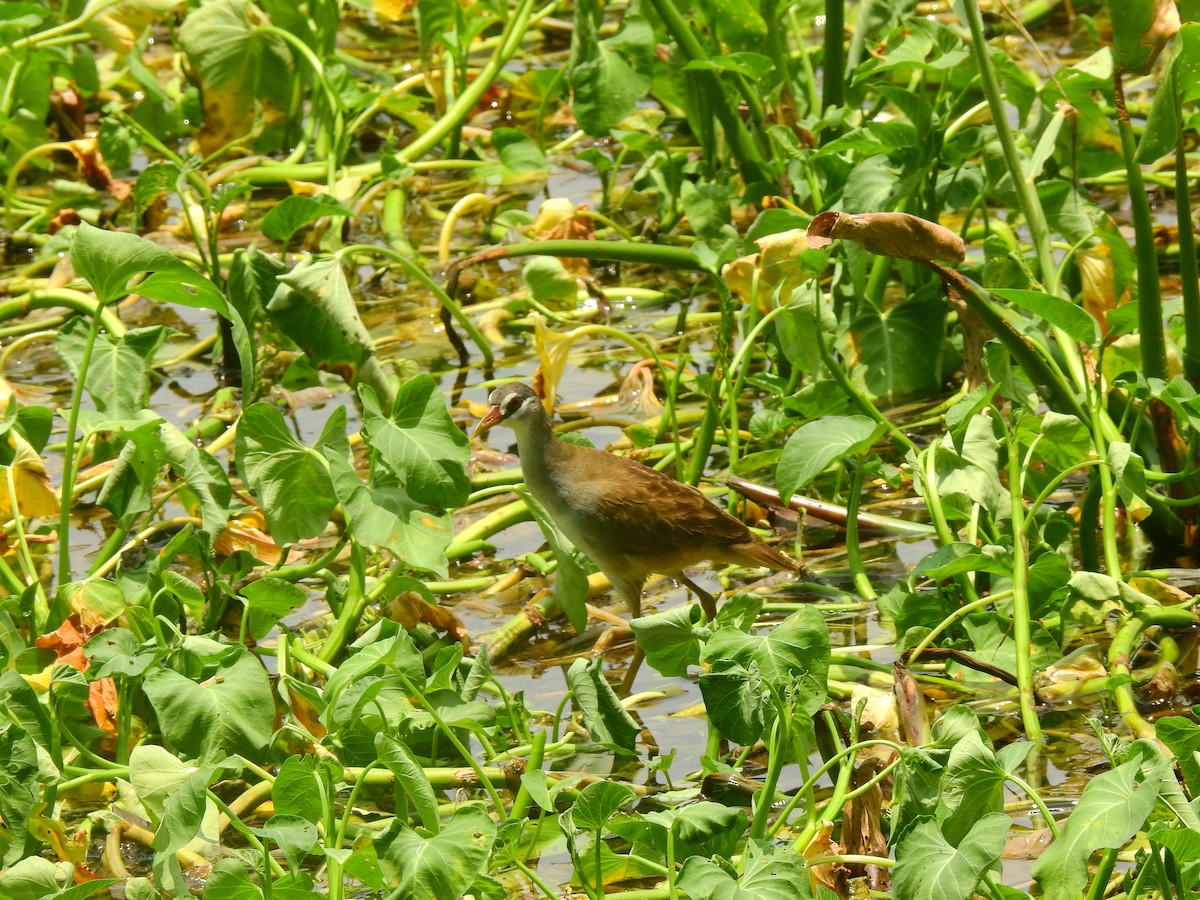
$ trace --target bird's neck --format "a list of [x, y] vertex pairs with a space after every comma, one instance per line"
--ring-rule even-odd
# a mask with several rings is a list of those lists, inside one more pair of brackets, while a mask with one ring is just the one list
[[526, 483], [535, 485], [546, 482], [548, 478], [547, 457], [553, 455], [558, 448], [559, 442], [548, 418], [540, 418], [523, 424], [519, 429], [515, 429], [519, 458]]

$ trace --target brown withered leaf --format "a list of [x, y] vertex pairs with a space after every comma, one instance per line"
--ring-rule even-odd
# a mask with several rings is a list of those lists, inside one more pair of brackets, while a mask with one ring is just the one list
[[853, 215], [838, 211], [827, 211], [815, 216], [808, 228], [808, 240], [811, 247], [824, 247], [836, 239], [852, 240], [870, 252], [895, 258], [923, 261], [940, 261], [960, 264], [965, 258], [965, 247], [961, 238], [952, 231], [936, 223], [906, 213], [892, 212]]
[[461, 643], [465, 649], [469, 649], [470, 645], [469, 633], [466, 627], [450, 609], [430, 603], [415, 591], [404, 591], [385, 606], [385, 614], [409, 631], [418, 624], [424, 623], [441, 632], [445, 632]]

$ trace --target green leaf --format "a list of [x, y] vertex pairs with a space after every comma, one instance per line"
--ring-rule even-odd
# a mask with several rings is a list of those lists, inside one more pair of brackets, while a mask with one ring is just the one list
[[520, 495], [537, 522], [558, 564], [554, 585], [554, 598], [567, 617], [577, 634], [582, 634], [586, 629], [589, 614], [586, 607], [588, 588], [588, 578], [581, 562], [579, 554], [559, 529], [547, 512], [528, 491], [520, 490]]
[[[701, 614], [699, 606], [693, 603], [652, 615], [644, 616], [633, 619], [630, 624], [639, 645], [644, 649], [647, 663], [662, 675], [668, 677], [677, 677], [685, 675], [690, 667], [699, 664], [701, 641], [693, 626], [698, 624]], [[718, 615], [726, 609], [722, 607]]]
[[341, 407], [334, 409], [313, 449], [306, 447], [291, 434], [279, 410], [267, 403], [258, 402], [246, 409], [239, 424], [236, 442], [237, 456], [245, 481], [262, 506], [271, 535], [280, 545], [289, 545], [324, 532], [336, 503], [333, 482], [323, 448], [346, 444], [345, 451], [348, 455], [348, 444], [345, 435], [345, 410]]
[[317, 843], [318, 835], [316, 825], [298, 816], [276, 814], [267, 820], [260, 829], [254, 829], [257, 833], [275, 843], [283, 852], [292, 871], [296, 871], [302, 863], [304, 859]]
[[248, 11], [260, 18], [261, 14], [245, 0], [213, 0], [194, 9], [189, 13], [179, 31], [179, 42], [205, 90], [219, 91], [231, 97], [230, 113], [237, 107], [248, 117], [259, 97], [267, 97], [280, 109], [287, 109], [292, 88], [293, 59], [284, 40], [277, 35], [262, 30], [248, 19]]
[[[225, 858], [216, 862], [204, 886], [204, 900], [262, 900], [263, 896], [261, 889], [251, 881], [242, 863], [234, 858]], [[155, 891], [156, 898], [160, 895]]]
[[1045, 900], [1074, 900], [1088, 881], [1088, 861], [1094, 850], [1122, 848], [1142, 827], [1155, 804], [1166, 770], [1165, 763], [1149, 768], [1140, 784], [1136, 780], [1140, 764], [1138, 759], [1131, 760], [1088, 781], [1076, 807], [1063, 825], [1058, 836], [1034, 863], [1031, 873], [1041, 886]]
[[692, 900], [811, 900], [812, 892], [809, 874], [801, 856], [793, 851], [759, 842], [752, 842], [747, 845], [743, 858], [743, 874], [739, 879], [735, 872], [701, 856], [693, 856], [686, 859], [677, 881], [678, 887]]
[[297, 608], [307, 600], [305, 592], [292, 583], [276, 578], [265, 577], [244, 585], [241, 591], [246, 603], [248, 620], [248, 632], [256, 642], [263, 640], [278, 623], [280, 619]]
[[610, 817], [623, 807], [633, 802], [637, 797], [636, 793], [630, 786], [614, 782], [599, 781], [591, 783], [581, 791], [572, 808], [572, 822], [578, 829], [599, 832], [604, 828]]
[[806, 423], [796, 430], [786, 443], [778, 465], [776, 480], [782, 501], [786, 503], [795, 492], [805, 486], [835, 461], [865, 453], [886, 430], [884, 425], [864, 416], [830, 416]]
[[381, 866], [395, 888], [389, 896], [401, 900], [449, 900], [463, 896], [477, 877], [483, 874], [495, 835], [496, 825], [481, 807], [472, 805], [456, 809], [437, 834], [425, 838], [397, 820], [373, 842]]
[[567, 684], [583, 715], [584, 724], [594, 740], [606, 746], [623, 752], [632, 753], [641, 730], [620, 702], [602, 672], [600, 658], [590, 662], [578, 657], [571, 665], [566, 674]]
[[507, 184], [544, 178], [547, 173], [547, 162], [541, 147], [522, 131], [511, 128], [496, 128], [491, 135], [492, 145], [497, 154], [498, 162], [485, 166], [478, 174], [491, 184]]
[[155, 834], [152, 846], [157, 853], [172, 855], [190, 843], [200, 830], [208, 806], [207, 787], [217, 767], [210, 765], [193, 768], [181, 783], [175, 785], [165, 799], [162, 820]]
[[[223, 294], [211, 281], [165, 250], [145, 239], [128, 233], [104, 231], [84, 223], [80, 225], [71, 245], [71, 260], [77, 274], [89, 283], [101, 304], [108, 304], [134, 291], [149, 298], [214, 310], [224, 315], [228, 312]], [[135, 287], [130, 285], [131, 278], [144, 273], [151, 274]]]
[[404, 744], [385, 734], [378, 734], [374, 740], [378, 758], [395, 776], [397, 785], [401, 788], [416, 810], [424, 827], [435, 835], [440, 829], [437, 802], [433, 789], [425, 772], [412, 753]]
[[160, 435], [162, 420], [149, 422], [135, 429], [124, 431], [123, 436], [126, 442], [98, 495], [97, 503], [110, 511], [123, 527], [130, 527], [134, 518], [150, 509], [154, 499], [154, 493], [159, 481], [159, 472], [165, 461], [165, 443]]
[[285, 198], [269, 210], [263, 218], [261, 227], [264, 235], [270, 239], [281, 241], [286, 248], [295, 232], [302, 227], [323, 217], [352, 217], [355, 213], [327, 194], [319, 194], [315, 196], [292, 195]]
[[939, 298], [935, 301], [910, 300], [881, 312], [871, 310], [856, 319], [850, 326], [852, 339], [858, 351], [856, 378], [860, 376], [868, 394], [893, 401], [917, 395], [927, 396], [937, 390], [942, 381], [942, 350], [945, 332], [945, 303]]
[[233, 334], [242, 370], [243, 406], [247, 405], [262, 393], [262, 388], [259, 383], [256, 337], [258, 326], [268, 318], [266, 307], [277, 287], [277, 277], [286, 271], [286, 266], [274, 258], [251, 247], [237, 250], [228, 270], [227, 291], [230, 308], [238, 314], [233, 320]]
[[1108, 6], [1113, 28], [1112, 35], [1113, 57], [1120, 70], [1147, 75], [1164, 44], [1180, 27], [1178, 12], [1173, 2], [1164, 3], [1157, 0], [1121, 0], [1121, 2], [1110, 2]]
[[269, 744], [274, 730], [275, 704], [269, 678], [259, 661], [243, 647], [237, 646], [226, 653], [210, 677], [200, 684], [173, 670], [164, 668], [151, 670], [142, 686], [155, 711], [167, 747], [192, 758], [221, 759], [231, 754], [240, 753], [252, 759], [259, 758]]
[[981, 879], [999, 860], [1011, 822], [1007, 815], [996, 812], [987, 814], [978, 820], [956, 848], [946, 841], [934, 821], [922, 821], [906, 834], [896, 847], [896, 865], [893, 871], [892, 896], [897, 900], [971, 900]]
[[593, 137], [603, 137], [636, 109], [637, 105], [649, 93], [651, 79], [637, 69], [645, 70], [653, 54], [655, 43], [653, 30], [644, 18], [627, 12], [617, 34], [604, 41], [599, 40], [598, 32], [603, 19], [603, 10], [597, 0], [580, 0], [575, 6], [570, 62], [566, 70], [573, 95], [573, 110], [579, 127]]
[[1172, 752], [1183, 775], [1190, 794], [1193, 798], [1200, 797], [1200, 755], [1200, 725], [1187, 718], [1180, 716], [1166, 716], [1155, 721], [1156, 737]]
[[1095, 347], [1100, 339], [1099, 327], [1095, 318], [1082, 308], [1068, 300], [1042, 292], [1029, 290], [997, 289], [990, 292], [996, 296], [1039, 316], [1052, 326], [1060, 328], [1072, 338], [1090, 347]]
[[[160, 326], [130, 330], [117, 339], [103, 333], [97, 334], [83, 384], [98, 410], [118, 418], [133, 419], [149, 407], [151, 369], [157, 352], [168, 335], [168, 329]], [[55, 348], [75, 378], [79, 377], [89, 329], [88, 323], [79, 316], [68, 321], [60, 330], [55, 340]]]
[[272, 787], [272, 800], [276, 814], [300, 817], [312, 823], [320, 822], [323, 812], [322, 789], [313, 758], [295, 755], [288, 758], [279, 769]]
[[[29, 824], [34, 805], [38, 800], [38, 751], [28, 732], [19, 725], [13, 724], [0, 733], [0, 811], [5, 827], [0, 836], [0, 855], [4, 866], [9, 866], [39, 852], [42, 846]], [[6, 879], [0, 875], [0, 887], [12, 887]], [[13, 671], [12, 676], [21, 680]]]
[[347, 529], [355, 541], [367, 547], [378, 547], [387, 549], [406, 565], [428, 571], [445, 579], [448, 573], [448, 563], [445, 552], [454, 535], [451, 517], [439, 509], [414, 502], [389, 473], [372, 471], [370, 483], [364, 484], [356, 471], [343, 455], [328, 453], [328, 458], [336, 496], [347, 516]]
[[578, 282], [575, 276], [567, 272], [561, 260], [556, 257], [542, 256], [532, 256], [524, 264], [521, 276], [534, 300], [544, 304], [560, 301], [574, 303], [578, 292]]
[[[996, 754], [985, 743], [980, 731], [976, 728], [952, 746], [941, 785], [937, 816], [941, 834], [950, 845], [956, 846], [965, 839], [974, 825], [990, 813], [1003, 812], [1005, 785], [1009, 771], [998, 762]], [[1021, 760], [1033, 746], [1031, 742], [1020, 742], [1009, 746], [1023, 749]]]
[[732, 660], [716, 660], [709, 671], [702, 673], [699, 678], [699, 686], [710, 720], [725, 739], [742, 746], [753, 746], [762, 735], [766, 719], [765, 698], [769, 696], [760, 674], [758, 665], [754, 662], [747, 668]]
[[1006, 560], [987, 553], [976, 544], [963, 542], [954, 542], [941, 547], [924, 557], [913, 571], [914, 578], [928, 578], [939, 582], [968, 572], [979, 571], [1005, 576], [1011, 574], [1011, 564]]
[[374, 364], [374, 343], [358, 312], [340, 261], [337, 257], [305, 257], [289, 273], [278, 276], [278, 287], [266, 307], [276, 325], [305, 352], [314, 367], [339, 373], [349, 384], [369, 375], [370, 363]]
[[719, 628], [703, 646], [702, 663], [713, 663], [720, 659], [735, 660], [748, 670], [755, 662], [767, 687], [773, 691], [782, 691], [798, 679], [806, 692], [805, 711], [811, 715], [825, 702], [830, 649], [828, 628], [820, 613], [812, 606], [803, 606], [764, 635], [749, 635], [734, 627]]
[[363, 406], [363, 436], [382, 464], [390, 470], [415, 502], [445, 508], [461, 506], [470, 494], [470, 484], [464, 468], [470, 454], [470, 445], [466, 436], [449, 415], [444, 397], [435, 380], [429, 374], [420, 374], [404, 383], [397, 392], [390, 415], [384, 416], [375, 392], [365, 384], [359, 391]]

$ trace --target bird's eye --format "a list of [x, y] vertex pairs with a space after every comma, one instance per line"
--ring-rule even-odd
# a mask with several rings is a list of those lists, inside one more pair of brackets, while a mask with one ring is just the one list
[[506, 417], [516, 412], [520, 405], [520, 398], [514, 395], [506, 399], [503, 405], [503, 412]]

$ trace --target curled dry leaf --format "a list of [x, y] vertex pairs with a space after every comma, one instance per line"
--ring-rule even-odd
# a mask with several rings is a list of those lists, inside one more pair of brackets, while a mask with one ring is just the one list
[[450, 609], [430, 603], [415, 591], [406, 591], [401, 593], [386, 606], [386, 615], [408, 630], [422, 623], [428, 624], [436, 630], [447, 633], [462, 644], [466, 650], [470, 647], [469, 633], [466, 627]]
[[936, 223], [905, 213], [870, 213], [857, 215], [836, 211], [827, 211], [816, 216], [809, 225], [807, 237], [811, 247], [824, 247], [836, 239], [850, 239], [872, 253], [903, 259], [960, 263], [965, 259], [965, 247], [961, 238], [952, 231]]

